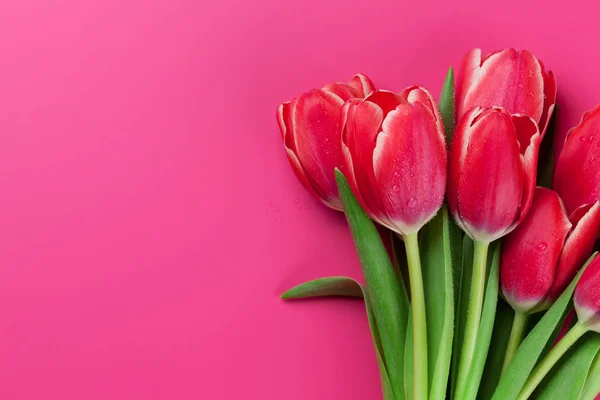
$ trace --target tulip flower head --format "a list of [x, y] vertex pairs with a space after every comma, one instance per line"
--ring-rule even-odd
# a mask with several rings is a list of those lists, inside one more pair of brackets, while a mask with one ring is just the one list
[[344, 106], [342, 144], [348, 181], [355, 195], [367, 213], [379, 223], [403, 235], [415, 233], [436, 214], [442, 204], [446, 187], [447, 157], [443, 123], [438, 109], [430, 93], [422, 87], [412, 86], [397, 94], [385, 91], [375, 91], [364, 99], [349, 100]]
[[600, 257], [596, 256], [591, 262], [583, 273], [576, 287], [574, 295], [574, 302], [575, 308], [579, 321], [590, 330], [600, 333]]
[[489, 54], [483, 57], [481, 49], [474, 49], [467, 53], [464, 58], [458, 83], [456, 100], [458, 121], [474, 106], [486, 107], [498, 106], [505, 109], [512, 114], [523, 114], [532, 118], [538, 124], [543, 135], [555, 106], [557, 86], [554, 74], [550, 71], [546, 71], [542, 62], [528, 51], [509, 48]]
[[336, 183], [334, 172], [335, 168], [343, 169], [343, 157], [341, 147], [341, 110], [345, 101], [356, 98], [363, 98], [374, 90], [373, 85], [369, 78], [359, 73], [350, 79], [349, 83], [335, 83], [329, 84], [320, 89], [315, 89], [279, 106], [277, 112], [277, 118], [282, 135], [287, 156], [296, 175], [305, 188], [329, 207], [338, 210], [343, 210]]
[[581, 122], [575, 127], [569, 131], [556, 165], [553, 186], [563, 200], [568, 212], [572, 212], [580, 206], [600, 200], [600, 104], [583, 115]]
[[536, 121], [525, 115], [512, 115], [504, 109], [499, 107], [486, 108], [474, 107], [465, 114], [458, 124], [450, 148], [448, 186], [448, 204], [457, 224], [474, 240], [488, 243], [505, 235], [514, 229], [523, 219], [530, 208], [535, 187], [537, 161], [541, 136]]
[[556, 300], [575, 276], [579, 269], [592, 252], [600, 222], [600, 202], [582, 208], [568, 217], [562, 202], [557, 193], [549, 189], [536, 187], [531, 209], [519, 226], [505, 237], [503, 241], [501, 267], [500, 271], [501, 287], [504, 297], [515, 310], [522, 313], [530, 313], [546, 309]]

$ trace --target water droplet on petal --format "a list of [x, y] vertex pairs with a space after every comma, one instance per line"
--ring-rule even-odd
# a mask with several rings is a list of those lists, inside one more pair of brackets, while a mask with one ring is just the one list
[[410, 208], [414, 208], [417, 204], [417, 199], [413, 197], [408, 200], [407, 205]]
[[581, 136], [580, 138], [580, 142], [581, 141], [585, 142], [587, 139], [585, 136]]
[[394, 174], [395, 177], [399, 177], [400, 175], [401, 174], [397, 171], [395, 171]]
[[327, 137], [325, 137], [324, 140], [325, 142], [329, 142], [331, 140]]
[[299, 199], [295, 199], [294, 203], [295, 202], [297, 204], [301, 201]]
[[546, 250], [547, 246], [547, 243], [545, 242], [541, 242], [534, 248], [538, 251], [542, 251]]
[[399, 192], [400, 189], [399, 186], [395, 185], [392, 187], [392, 190], [395, 192]]

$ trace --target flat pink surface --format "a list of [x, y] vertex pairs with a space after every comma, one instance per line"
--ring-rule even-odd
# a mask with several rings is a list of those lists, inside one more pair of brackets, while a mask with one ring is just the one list
[[156, 399], [367, 400], [380, 398], [378, 374], [364, 310], [360, 301], [331, 300], [284, 303], [277, 298], [283, 290], [306, 279], [335, 274], [361, 277], [354, 249], [342, 216], [321, 207], [298, 185], [285, 157], [275, 119], [275, 106], [304, 90], [365, 71], [379, 87], [397, 90], [411, 84], [422, 84], [438, 95], [448, 65], [457, 65], [464, 52], [478, 45], [486, 51], [511, 46], [530, 49], [558, 75], [561, 130], [576, 124], [582, 112], [600, 101], [600, 57], [595, 49], [600, 32], [597, 2], [566, 2], [560, 6], [520, 0], [474, 1], [257, 0], [253, 2], [188, 0], [4, 0], [0, 6], [0, 398], [10, 400], [33, 399]]

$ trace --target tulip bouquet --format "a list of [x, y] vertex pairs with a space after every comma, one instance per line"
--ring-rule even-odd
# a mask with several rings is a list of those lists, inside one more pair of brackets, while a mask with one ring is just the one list
[[355, 242], [366, 284], [344, 277], [326, 277], [300, 284], [282, 295], [286, 299], [320, 296], [350, 296], [364, 299], [381, 378], [384, 400], [416, 399], [594, 399], [600, 391], [600, 258], [593, 252], [600, 229], [600, 105], [585, 114], [579, 124], [567, 133], [555, 132], [557, 86], [554, 74], [529, 52], [507, 49], [484, 56], [477, 48], [465, 56], [456, 84], [452, 67], [448, 72], [438, 103], [424, 87], [411, 86], [398, 93], [377, 89], [366, 75], [358, 74], [347, 83], [333, 83], [306, 93], [278, 107], [277, 118], [290, 165], [304, 187], [331, 209], [344, 212]]

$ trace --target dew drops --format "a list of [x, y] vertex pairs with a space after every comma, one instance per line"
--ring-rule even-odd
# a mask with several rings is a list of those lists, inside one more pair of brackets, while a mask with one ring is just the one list
[[298, 204], [300, 201], [298, 198], [294, 200], [295, 204]]
[[399, 177], [400, 175], [401, 174], [397, 171], [395, 171], [394, 174], [395, 177]]
[[329, 137], [325, 137], [324, 140], [325, 142], [329, 142], [330, 141]]
[[399, 193], [400, 188], [398, 187], [400, 186], [394, 185], [392, 188], [393, 191], [397, 193], [398, 191]]
[[417, 203], [417, 199], [414, 197], [413, 197], [408, 200], [407, 205], [409, 208], [413, 208], [416, 207]]
[[542, 251], [546, 250], [547, 246], [547, 243], [545, 242], [541, 242], [534, 248], [538, 251]]

